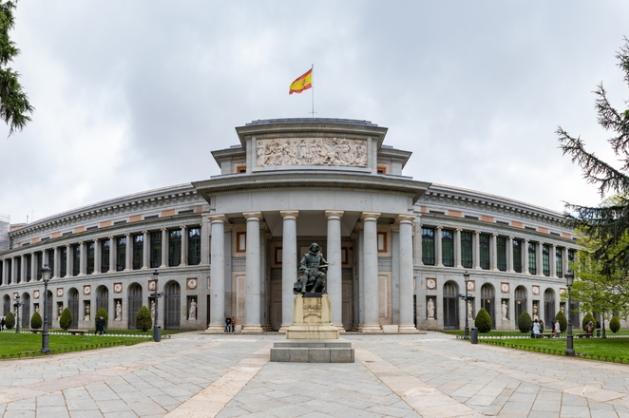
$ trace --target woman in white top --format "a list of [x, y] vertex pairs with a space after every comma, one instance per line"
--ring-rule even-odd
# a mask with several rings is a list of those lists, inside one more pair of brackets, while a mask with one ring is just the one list
[[533, 334], [534, 338], [539, 338], [540, 334], [540, 325], [537, 319], [536, 319], [533, 324]]
[[561, 330], [560, 323], [559, 321], [555, 321], [554, 327], [555, 335], [558, 339], [559, 338], [561, 334]]

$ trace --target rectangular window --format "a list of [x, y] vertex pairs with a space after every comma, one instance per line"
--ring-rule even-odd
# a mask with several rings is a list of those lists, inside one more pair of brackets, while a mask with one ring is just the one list
[[522, 253], [523, 241], [518, 239], [514, 239], [513, 242], [513, 265], [514, 271], [518, 273], [522, 273]]
[[[26, 281], [29, 282], [32, 280], [32, 265], [31, 267], [32, 261], [32, 256], [33, 255], [30, 254], [26, 255]], [[0, 270], [1, 272], [1, 268]]]
[[543, 271], [543, 275], [546, 276], [550, 276], [550, 246], [545, 244], [542, 247], [542, 253]]
[[149, 233], [150, 251], [150, 268], [156, 268], [160, 267], [161, 263], [161, 235], [162, 237], [161, 231], [152, 231]]
[[37, 252], [36, 255], [36, 265], [35, 276], [37, 280], [41, 280], [42, 278], [42, 272], [41, 272], [43, 260], [42, 259], [43, 257], [42, 252]]
[[21, 281], [21, 259], [22, 258], [18, 257], [13, 260], [15, 260], [16, 274], [16, 279], [19, 284]]
[[100, 242], [101, 248], [101, 272], [104, 273], [108, 272], [110, 269], [110, 259], [111, 243], [111, 239], [104, 239]]
[[200, 264], [201, 249], [201, 245], [200, 236], [201, 230], [199, 226], [195, 226], [188, 229], [188, 259], [187, 261], [188, 265], [196, 265]]
[[126, 257], [127, 241], [125, 236], [115, 238], [116, 252], [116, 271], [121, 271], [125, 270], [126, 266]]
[[86, 268], [86, 273], [89, 274], [93, 274], [95, 269], [95, 243], [94, 241], [90, 241], [85, 244], [86, 246], [87, 259]]
[[447, 229], [443, 229], [441, 234], [442, 248], [442, 262], [444, 266], [449, 267], [454, 267], [454, 231]]
[[72, 266], [72, 273], [75, 277], [76, 276], [80, 274], [80, 246], [77, 244], [71, 246], [72, 252], [72, 257], [73, 261]]
[[473, 268], [473, 233], [470, 231], [461, 231], [461, 263], [464, 268]]
[[48, 263], [48, 267], [50, 268], [51, 272], [51, 278], [55, 268], [55, 262], [54, 253], [54, 249], [53, 249], [46, 250], [46, 251]]
[[528, 245], [528, 267], [529, 273], [533, 275], [537, 274], [537, 268], [536, 245], [538, 245], [534, 242], [529, 242]]
[[480, 267], [487, 270], [490, 269], [490, 234], [486, 233], [481, 233], [479, 236], [480, 256], [479, 258], [480, 262]]
[[497, 239], [497, 269], [500, 271], [507, 271], [507, 237], [503, 236], [499, 236], [495, 239]]
[[66, 277], [67, 273], [67, 250], [65, 246], [63, 247], [59, 247], [59, 270], [60, 277]]
[[562, 278], [563, 276], [563, 253], [562, 248], [556, 248], [556, 252], [555, 256], [556, 260], [556, 273], [557, 277]]
[[168, 247], [169, 261], [168, 265], [171, 267], [178, 266], [181, 264], [181, 229], [176, 229], [168, 231]]
[[143, 260], [144, 235], [141, 233], [132, 235], [133, 247], [133, 259], [132, 263], [133, 270], [137, 270], [142, 268]]
[[435, 265], [435, 229], [428, 227], [422, 227], [422, 261], [424, 265]]

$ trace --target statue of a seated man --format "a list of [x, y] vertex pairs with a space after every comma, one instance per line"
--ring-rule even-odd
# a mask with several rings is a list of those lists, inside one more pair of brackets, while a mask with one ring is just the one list
[[294, 286], [295, 293], [317, 293], [321, 294], [327, 292], [326, 272], [328, 267], [327, 262], [321, 254], [320, 247], [317, 243], [312, 243], [309, 248], [309, 252], [302, 257], [299, 266], [299, 270], [300, 276]]

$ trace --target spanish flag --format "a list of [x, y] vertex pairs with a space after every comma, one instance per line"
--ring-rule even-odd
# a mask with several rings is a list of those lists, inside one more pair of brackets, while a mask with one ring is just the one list
[[312, 73], [313, 69], [311, 67], [307, 72], [300, 76], [291, 83], [289, 91], [289, 94], [300, 93], [305, 90], [312, 88]]

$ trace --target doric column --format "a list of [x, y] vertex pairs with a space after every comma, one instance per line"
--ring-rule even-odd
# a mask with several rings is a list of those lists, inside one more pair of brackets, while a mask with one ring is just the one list
[[133, 244], [132, 240], [133, 238], [132, 234], [128, 233], [127, 232], [125, 239], [126, 239], [125, 260], [125, 267], [124, 271], [131, 271], [133, 268], [132, 264], [133, 256]]
[[364, 293], [365, 286], [364, 263], [364, 231], [362, 223], [357, 226], [358, 235], [357, 240], [357, 252], [356, 250], [358, 269], [358, 307], [359, 309], [358, 326], [359, 331], [364, 326], [365, 320], [365, 306], [364, 299], [365, 291]]
[[443, 266], [442, 259], [442, 228], [441, 226], [437, 226], [435, 230], [435, 258], [436, 256], [435, 264], [436, 266], [441, 267]]
[[181, 260], [180, 264], [181, 266], [185, 266], [189, 263], [187, 263], [188, 250], [188, 230], [186, 225], [182, 225], [181, 228]]
[[31, 256], [31, 276], [30, 281], [36, 281], [36, 264], [37, 260], [36, 253], [32, 253]]
[[7, 263], [6, 259], [2, 259], [2, 275], [1, 280], [2, 278], [2, 284], [5, 285], [10, 284], [8, 283], [7, 266], [6, 262]]
[[43, 249], [42, 252], [42, 267], [45, 266], [50, 266], [49, 257], [49, 255], [47, 249]]
[[529, 267], [528, 258], [529, 260], [528, 253], [529, 248], [528, 250], [529, 243], [528, 239], [524, 238], [522, 242], [523, 247], [522, 256], [522, 269], [524, 274], [530, 274]]
[[422, 253], [422, 230], [419, 218], [415, 218], [415, 222], [414, 227], [415, 229], [414, 240], [415, 246], [414, 244], [415, 263], [418, 265], [423, 266]]
[[143, 231], [143, 247], [142, 268], [145, 270], [149, 268], [150, 264], [150, 254], [149, 237], [149, 233], [147, 230]]
[[210, 239], [209, 220], [208, 215], [204, 213], [202, 216], [201, 227], [201, 257], [200, 261], [201, 265], [208, 265], [210, 261], [209, 259], [210, 249]]
[[556, 277], [556, 248], [554, 244], [551, 244], [549, 248], [549, 255], [550, 273], [550, 277]]
[[18, 258], [17, 257], [13, 257], [11, 260], [11, 269], [12, 283], [19, 283], [17, 272], [17, 262]]
[[476, 230], [473, 235], [473, 256], [474, 268], [476, 269], [480, 269], [480, 232]]
[[417, 330], [414, 325], [413, 316], [413, 302], [414, 288], [413, 265], [412, 253], [413, 241], [412, 237], [413, 223], [413, 215], [398, 215], [399, 227], [399, 258], [400, 262], [399, 275], [399, 333], [415, 333]]
[[86, 246], [86, 242], [83, 241], [79, 243], [79, 252], [80, 256], [79, 265], [79, 276], [84, 276], [86, 273], [87, 255]]
[[60, 275], [60, 266], [61, 262], [60, 257], [59, 247], [55, 247], [53, 252], [54, 262], [54, 266], [53, 277], [57, 279]]
[[381, 332], [381, 328], [379, 322], [379, 307], [378, 262], [377, 239], [377, 220], [381, 213], [367, 212], [363, 212], [362, 217], [364, 226], [363, 229], [363, 252], [362, 256], [363, 260], [364, 290], [364, 312], [365, 322], [362, 328], [362, 332], [366, 333], [375, 332]]
[[160, 268], [164, 268], [168, 266], [168, 230], [165, 226], [161, 230], [161, 264]]
[[263, 331], [260, 322], [260, 268], [261, 264], [260, 259], [260, 221], [262, 216], [261, 212], [248, 212], [242, 214], [246, 219], [247, 224], [246, 237], [246, 315], [246, 321], [242, 332], [258, 333]]
[[299, 211], [279, 211], [283, 219], [282, 242], [282, 321], [281, 332], [286, 332], [286, 328], [292, 324], [293, 320], [293, 287], [297, 277], [297, 227], [296, 222]]
[[563, 247], [562, 250], [562, 267], [564, 278], [567, 273], [568, 271], [568, 251], [567, 247]]
[[116, 248], [115, 237], [110, 235], [109, 240], [109, 272], [115, 272], [116, 270]]
[[543, 258], [542, 245], [541, 241], [538, 241], [535, 246], [536, 252], [536, 265], [537, 275], [543, 275]]
[[462, 268], [461, 253], [461, 233], [462, 229], [460, 228], [456, 228], [454, 238], [454, 266], [458, 268]]
[[211, 225], [211, 257], [210, 288], [211, 299], [210, 310], [210, 324], [207, 332], [216, 333], [221, 333], [224, 331], [225, 311], [225, 258], [224, 249], [225, 245], [224, 224], [226, 220], [225, 215], [215, 215], [210, 217]]
[[[74, 276], [73, 267], [73, 256], [72, 245], [68, 244], [66, 247], [66, 267], [67, 273], [66, 277], [70, 277]], [[36, 267], [33, 270], [33, 276], [35, 277], [37, 276]], [[34, 257], [35, 261], [35, 267], [36, 265], [36, 258], [38, 257]]]
[[[26, 254], [22, 254], [21, 259], [21, 282], [23, 283], [27, 282], [27, 259]], [[55, 261], [55, 268], [57, 268], [57, 264]]]
[[507, 272], [512, 273], [514, 272], [513, 264], [513, 237], [508, 235], [507, 239], [506, 250]]
[[341, 248], [341, 218], [344, 211], [326, 211], [327, 223], [327, 259], [329, 266], [327, 272], [327, 289], [332, 311], [332, 324], [342, 329], [342, 271]]
[[93, 271], [95, 275], [101, 273], [102, 255], [101, 247], [100, 243], [98, 239], [95, 239], [93, 244], [94, 246], [94, 267]]
[[490, 236], [490, 268], [493, 272], [497, 270], [497, 236], [495, 233], [491, 233]]

